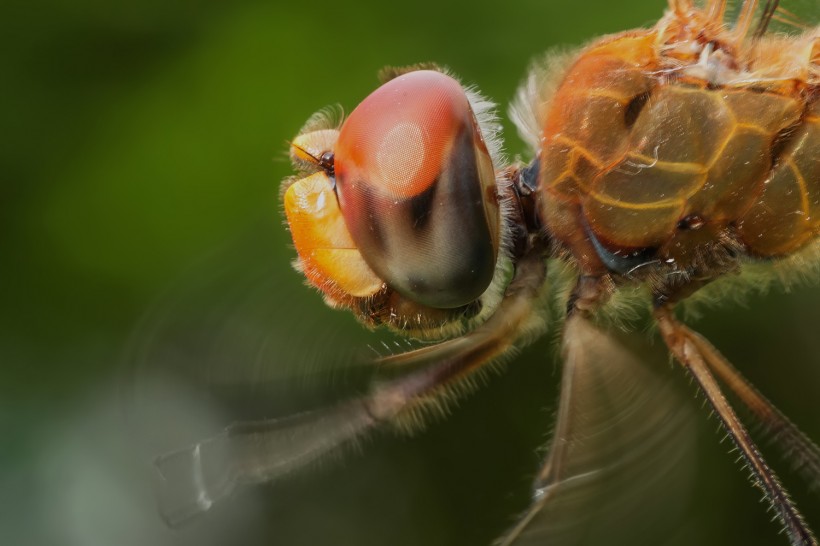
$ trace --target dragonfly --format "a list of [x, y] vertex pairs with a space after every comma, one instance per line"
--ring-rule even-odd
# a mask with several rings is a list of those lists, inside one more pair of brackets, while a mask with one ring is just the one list
[[[687, 428], [676, 398], [612, 327], [623, 308], [645, 310], [673, 359], [685, 370], [726, 433], [791, 545], [817, 545], [815, 535], [728, 400], [730, 394], [794, 464], [809, 486], [820, 483], [820, 449], [749, 382], [709, 341], [679, 320], [677, 310], [693, 300], [714, 298], [730, 285], [774, 282], [785, 275], [817, 277], [820, 252], [820, 27], [808, 27], [777, 3], [746, 0], [733, 12], [724, 1], [672, 0], [655, 26], [605, 37], [577, 51], [554, 55], [532, 68], [511, 108], [511, 118], [532, 150], [530, 161], [505, 159], [494, 104], [435, 64], [383, 70], [382, 85], [346, 117], [331, 109], [314, 114], [289, 146], [296, 175], [284, 181], [282, 197], [300, 271], [331, 307], [348, 311], [367, 327], [388, 329], [418, 341], [420, 346], [376, 358], [377, 376], [364, 394], [291, 417], [235, 423], [217, 435], [159, 457], [155, 462], [162, 479], [164, 518], [177, 526], [231, 495], [238, 485], [278, 481], [386, 428], [412, 431], [431, 418], [448, 413], [490, 371], [537, 337], [561, 332], [562, 384], [551, 441], [533, 485], [532, 505], [501, 538], [499, 544], [560, 543], [569, 517], [583, 513], [573, 504], [609, 491], [608, 518], [617, 519], [630, 507], [629, 485], [640, 482], [644, 496], [675, 479], [675, 453]], [[772, 31], [777, 22], [793, 29], [789, 34]]]

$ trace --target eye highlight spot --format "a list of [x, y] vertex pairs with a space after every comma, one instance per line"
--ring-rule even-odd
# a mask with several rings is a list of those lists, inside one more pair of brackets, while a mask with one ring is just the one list
[[[383, 185], [390, 193], [403, 198], [411, 197], [424, 191], [429, 184], [429, 181], [419, 180], [423, 177], [421, 171], [424, 165], [426, 148], [422, 129], [418, 124], [411, 122], [401, 122], [386, 132], [378, 148], [376, 156], [376, 168]], [[413, 185], [413, 181], [420, 182]]]

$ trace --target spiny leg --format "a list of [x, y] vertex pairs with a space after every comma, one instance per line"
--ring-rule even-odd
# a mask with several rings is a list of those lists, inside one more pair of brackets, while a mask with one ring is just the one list
[[771, 21], [778, 7], [779, 0], [768, 0], [758, 22], [758, 25], [753, 36], [758, 39], [762, 37], [766, 32]]
[[673, 356], [692, 374], [709, 403], [715, 411], [722, 426], [739, 450], [754, 475], [757, 485], [761, 488], [784, 525], [791, 542], [795, 546], [817, 546], [817, 541], [777, 477], [765, 461], [753, 441], [724, 396], [716, 380], [710, 371], [702, 351], [687, 330], [674, 318], [670, 307], [659, 307], [655, 312], [662, 337]]
[[170, 526], [178, 526], [210, 509], [214, 503], [230, 495], [238, 485], [270, 482], [305, 467], [366, 437], [368, 433], [407, 414], [482, 366], [493, 361], [514, 347], [532, 314], [545, 281], [546, 265], [541, 252], [533, 251], [518, 262], [515, 274], [497, 311], [483, 324], [463, 337], [383, 359], [382, 364], [404, 364], [400, 368], [385, 365], [391, 376], [374, 382], [369, 393], [329, 408], [290, 417], [233, 424], [217, 435], [157, 458], [155, 464], [160, 474], [159, 489], [161, 513]]
[[772, 439], [775, 446], [779, 448], [785, 458], [790, 459], [795, 471], [802, 475], [813, 489], [820, 486], [820, 448], [809, 438], [753, 386], [706, 338], [682, 324], [678, 324], [679, 329], [684, 332], [697, 347], [706, 363], [712, 371], [738, 398], [750, 411], [762, 427], [762, 431]]
[[742, 44], [746, 37], [751, 27], [752, 23], [758, 4], [758, 0], [745, 0], [742, 6], [734, 29], [735, 39], [737, 44]]

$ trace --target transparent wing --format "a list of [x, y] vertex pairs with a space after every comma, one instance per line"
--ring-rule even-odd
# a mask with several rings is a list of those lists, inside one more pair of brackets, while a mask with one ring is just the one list
[[[201, 478], [218, 480], [208, 484], [214, 498], [196, 497], [194, 506], [177, 503], [187, 491], [175, 491], [177, 497], [163, 500], [176, 508], [163, 516], [171, 522], [187, 518], [189, 512], [233, 491], [236, 473], [245, 471], [231, 466], [220, 476], [210, 470], [225, 463], [226, 448], [238, 434], [248, 440], [256, 419], [271, 418], [288, 430], [288, 452], [281, 451], [280, 472], [287, 473], [287, 460], [300, 459], [302, 466], [310, 462], [310, 452], [303, 457], [299, 437], [323, 438], [323, 442], [334, 442], [345, 414], [336, 414], [334, 422], [306, 418], [305, 409], [335, 406], [341, 400], [353, 397], [368, 385], [374, 372], [372, 358], [410, 348], [386, 333], [367, 332], [346, 313], [333, 313], [314, 292], [304, 288], [301, 275], [268, 253], [285, 242], [275, 241], [266, 227], [233, 241], [185, 271], [147, 313], [134, 332], [126, 350], [121, 390], [126, 432], [145, 468], [145, 482], [162, 488], [151, 462], [159, 455], [208, 438], [198, 453], [206, 472]], [[264, 491], [249, 491], [219, 509], [220, 514], [181, 531], [180, 544], [224, 544], [224, 529], [233, 529], [242, 520], [245, 534], [254, 536], [244, 544], [268, 543], [272, 527], [262, 515], [280, 500], [267, 498]], [[291, 489], [286, 495], [293, 504], [307, 497]], [[151, 498], [151, 517], [162, 525], [157, 516], [156, 498]], [[226, 430], [227, 423], [249, 423]]]
[[[314, 402], [327, 402], [333, 392], [355, 387], [363, 368], [353, 365], [374, 357], [373, 345], [384, 353], [407, 349], [406, 345], [394, 346], [395, 338], [383, 332], [366, 332], [347, 314], [330, 312], [316, 294], [304, 288], [302, 276], [284, 264], [277, 264], [268, 253], [270, 248], [284, 244], [272, 237], [268, 230], [260, 229], [230, 243], [193, 266], [176, 281], [146, 314], [134, 332], [125, 356], [127, 391], [134, 412], [138, 414], [152, 403], [149, 393], [153, 378], [172, 379], [209, 394], [211, 403], [239, 416], [287, 412]], [[302, 389], [292, 389], [295, 380]], [[280, 388], [287, 383], [290, 389]]]
[[542, 256], [537, 255], [522, 259], [499, 307], [488, 321], [461, 338], [379, 359], [375, 368], [370, 368], [373, 378], [363, 394], [325, 405], [323, 409], [293, 416], [240, 422], [181, 448], [186, 443], [178, 442], [175, 449], [157, 458], [155, 462], [160, 474], [159, 489], [162, 515], [173, 527], [209, 510], [218, 501], [225, 498], [241, 484], [279, 482], [281, 478], [327, 457], [336, 455], [383, 425], [418, 426], [420, 415], [432, 409], [442, 411], [447, 400], [462, 391], [470, 374], [508, 352], [522, 336], [532, 334], [533, 307], [540, 303], [539, 296], [544, 284], [546, 268]]
[[668, 529], [679, 527], [693, 465], [695, 427], [690, 402], [677, 388], [667, 360], [646, 358], [659, 353], [629, 343], [616, 332], [600, 328], [577, 313], [568, 320], [564, 330], [562, 385], [554, 432], [547, 457], [534, 485], [533, 503], [518, 523], [498, 544], [505, 546], [599, 544], [663, 544]]

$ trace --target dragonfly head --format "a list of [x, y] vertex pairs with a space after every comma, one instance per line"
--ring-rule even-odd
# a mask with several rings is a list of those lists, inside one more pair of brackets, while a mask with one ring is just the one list
[[361, 309], [366, 321], [385, 322], [402, 328], [410, 322], [441, 324], [480, 313], [488, 302], [482, 300], [497, 276], [504, 257], [504, 200], [510, 189], [501, 169], [503, 163], [495, 135], [499, 131], [490, 104], [443, 71], [430, 69], [393, 70], [392, 77], [361, 102], [341, 124], [315, 117], [290, 146], [294, 168], [306, 176], [289, 184], [284, 194], [285, 210], [299, 258], [298, 265], [311, 283], [321, 290], [332, 304]]

